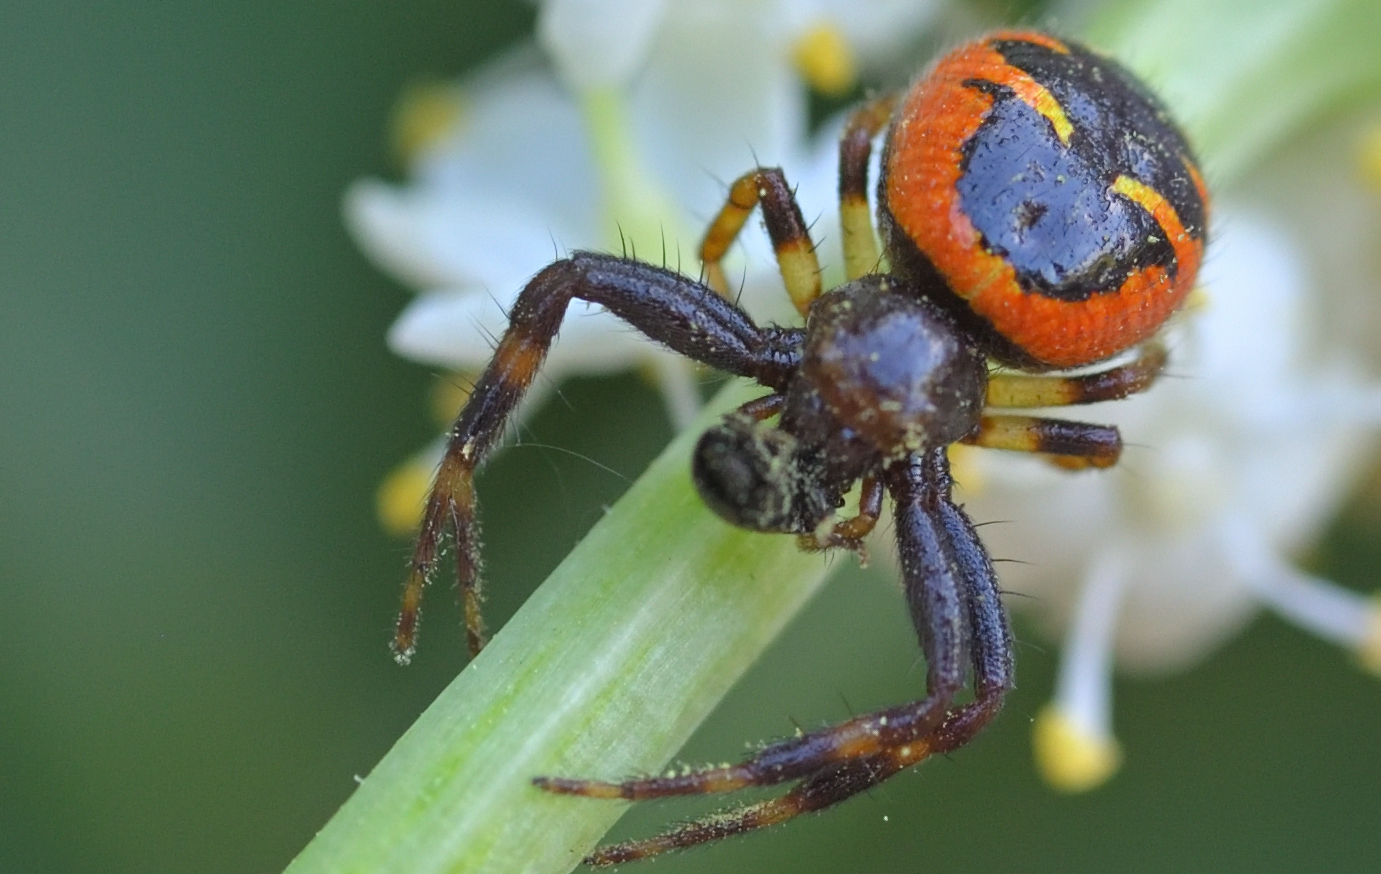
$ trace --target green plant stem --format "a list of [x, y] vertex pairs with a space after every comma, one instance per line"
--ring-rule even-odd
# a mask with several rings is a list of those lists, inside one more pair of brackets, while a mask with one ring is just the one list
[[762, 391], [738, 385], [728, 389], [698, 423], [672, 443], [500, 632], [395, 745], [336, 815], [288, 869], [289, 874], [364, 872], [371, 874], [500, 871], [554, 872], [572, 869], [627, 807], [624, 803], [553, 797], [530, 786], [535, 774], [613, 778], [662, 768], [740, 675], [819, 586], [827, 573], [827, 558], [797, 551], [793, 538], [747, 533], [725, 524], [702, 507], [689, 480], [689, 454], [698, 433], [715, 416]]

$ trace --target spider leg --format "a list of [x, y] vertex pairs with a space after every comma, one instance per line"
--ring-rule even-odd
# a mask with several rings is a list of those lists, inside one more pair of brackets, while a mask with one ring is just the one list
[[[914, 460], [906, 473], [909, 483], [917, 479], [928, 484], [928, 490], [939, 495], [933, 510], [943, 530], [964, 588], [967, 617], [969, 652], [973, 674], [974, 700], [952, 713], [930, 737], [931, 752], [948, 752], [968, 742], [999, 710], [1004, 696], [1015, 684], [1013, 641], [1006, 611], [1001, 601], [1000, 585], [989, 556], [968, 516], [951, 498], [952, 482], [947, 454], [943, 451], [933, 451]], [[893, 486], [899, 504], [908, 487]], [[898, 529], [901, 525], [901, 509], [898, 510]]]
[[1034, 408], [1085, 404], [1121, 399], [1148, 389], [1163, 370], [1168, 358], [1166, 348], [1158, 341], [1152, 341], [1142, 347], [1136, 359], [1124, 365], [1093, 373], [1068, 376], [1038, 376], [1018, 374], [997, 374], [990, 376], [985, 404], [990, 407], [1011, 408]]
[[963, 670], [960, 666], [953, 686], [948, 684], [919, 701], [845, 721], [769, 745], [739, 764], [615, 782], [585, 779], [540, 776], [532, 779], [535, 786], [557, 794], [635, 801], [669, 797], [725, 793], [756, 786], [768, 786], [815, 775], [843, 762], [865, 759], [925, 735], [938, 725], [948, 704], [962, 682]]
[[897, 99], [896, 94], [886, 94], [866, 102], [851, 114], [840, 141], [839, 154], [839, 185], [840, 213], [846, 276], [849, 281], [878, 270], [879, 264], [879, 251], [868, 201], [868, 173], [873, 141], [891, 119]]
[[[1121, 399], [1149, 388], [1164, 369], [1168, 356], [1165, 347], [1157, 340], [1144, 345], [1136, 358], [1127, 364], [1094, 373], [1072, 375], [1038, 376], [1019, 374], [997, 374], [989, 378], [985, 404], [994, 408], [1030, 408], [1074, 405]], [[1052, 463], [1069, 470], [1110, 467], [1118, 461], [1122, 448], [1120, 433], [1116, 427], [1050, 418], [1003, 414], [983, 416], [978, 430], [962, 442], [985, 447], [1042, 454]]]
[[803, 792], [803, 797], [793, 801], [798, 813], [830, 806], [936, 754], [948, 753], [967, 744], [996, 716], [1015, 680], [1012, 636], [993, 565], [970, 519], [950, 497], [953, 483], [945, 449], [934, 449], [912, 456], [887, 471], [887, 480], [894, 497], [898, 547], [902, 557], [906, 592], [921, 639], [934, 634], [934, 623], [957, 621], [945, 609], [925, 608], [927, 594], [939, 581], [920, 554], [937, 547], [959, 583], [966, 648], [973, 676], [974, 699], [948, 713], [942, 722], [922, 737], [895, 737], [876, 753], [844, 762], [799, 784], [786, 798]]
[[576, 253], [570, 258], [548, 266], [528, 283], [513, 305], [510, 323], [449, 434], [448, 445], [429, 497], [405, 588], [394, 643], [395, 655], [405, 662], [414, 650], [422, 589], [435, 570], [447, 531], [455, 538], [457, 586], [464, 606], [468, 641], [472, 655], [484, 645], [484, 633], [480, 610], [480, 552], [473, 475], [500, 437], [506, 421], [534, 379], [573, 298], [599, 304], [652, 339], [696, 361], [733, 374], [750, 377], [780, 393], [800, 360], [800, 330], [757, 327], [744, 311], [709, 288], [669, 270], [608, 255]]
[[1118, 461], [1123, 446], [1117, 427], [1050, 418], [1002, 414], [982, 416], [978, 430], [963, 439], [963, 443], [990, 448], [1044, 454], [1050, 462], [1070, 470], [1111, 467]]
[[780, 168], [758, 168], [744, 174], [732, 183], [726, 202], [709, 226], [701, 245], [700, 255], [704, 268], [706, 283], [723, 297], [729, 297], [729, 286], [720, 263], [755, 207], [761, 204], [764, 219], [787, 293], [800, 314], [806, 316], [811, 304], [822, 292], [819, 264], [809, 232], [793, 192]]
[[[907, 599], [927, 663], [927, 697], [918, 701], [858, 717], [768, 745], [738, 764], [615, 782], [540, 776], [533, 781], [543, 789], [563, 794], [632, 800], [728, 792], [752, 786], [772, 785], [815, 774], [839, 762], [869, 756], [923, 736], [939, 724], [950, 702], [964, 684], [969, 635], [963, 581], [950, 540], [951, 535], [934, 509], [940, 501], [948, 502], [948, 482], [888, 473], [896, 502], [898, 548], [901, 556]], [[944, 448], [931, 451], [943, 458]]]
[[884, 489], [881, 480], [870, 474], [863, 479], [859, 501], [858, 512], [852, 517], [836, 521], [832, 518], [827, 521], [828, 526], [813, 532], [798, 536], [798, 547], [805, 551], [820, 551], [837, 548], [847, 548], [856, 554], [862, 567], [867, 565], [867, 553], [863, 541], [874, 528], [881, 514]]
[[629, 841], [600, 847], [584, 858], [584, 863], [594, 867], [605, 867], [652, 857], [670, 850], [687, 848], [782, 823], [802, 814], [821, 810], [883, 781], [898, 771], [891, 756], [882, 755], [844, 761], [800, 783], [782, 796], [709, 816], [683, 825], [651, 838]]
[[1000, 602], [1000, 590], [988, 556], [973, 530], [972, 524], [958, 507], [951, 503], [946, 513], [952, 518], [946, 524], [968, 532], [961, 540], [973, 546], [971, 554], [956, 553], [967, 567], [969, 620], [971, 629], [971, 656], [974, 675], [974, 698], [951, 712], [941, 724], [924, 739], [892, 751], [894, 765], [899, 770], [917, 763], [933, 755], [951, 752], [969, 743], [992, 721], [1001, 709], [1005, 696], [1015, 685], [1013, 641], [1005, 609]]
[[[768, 747], [739, 765], [617, 783], [537, 777], [535, 785], [556, 793], [630, 800], [725, 791], [801, 778], [799, 783], [781, 797], [706, 817], [653, 837], [599, 848], [584, 860], [597, 867], [631, 861], [755, 830], [840, 803], [936, 753], [952, 751], [968, 742], [995, 716], [1013, 682], [1011, 637], [992, 565], [969, 519], [950, 499], [952, 483], [943, 447], [910, 457], [885, 471], [895, 501], [898, 547], [902, 559], [907, 597], [928, 662], [928, 697], [922, 701], [854, 719]], [[975, 699], [949, 713], [945, 710], [965, 679], [967, 655], [975, 677]]]
[[878, 785], [903, 770], [933, 755], [947, 753], [964, 745], [981, 731], [999, 711], [1006, 686], [1002, 690], [985, 695], [958, 709], [928, 736], [903, 746], [891, 748], [875, 755], [845, 760], [799, 783], [782, 796], [705, 817], [652, 837], [599, 847], [583, 859], [588, 866], [602, 867], [649, 858], [670, 850], [688, 848], [783, 823], [800, 815], [825, 809]]

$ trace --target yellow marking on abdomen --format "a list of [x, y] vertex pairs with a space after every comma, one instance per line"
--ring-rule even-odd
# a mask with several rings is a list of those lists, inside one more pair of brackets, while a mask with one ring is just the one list
[[1112, 190], [1135, 203], [1151, 215], [1167, 236], [1168, 241], [1173, 246], [1183, 240], [1187, 233], [1174, 207], [1155, 189], [1132, 177], [1124, 175], [1117, 177], [1112, 186]]
[[1028, 75], [1022, 75], [1012, 87], [1017, 97], [1050, 122], [1062, 144], [1068, 147], [1073, 131], [1073, 126], [1058, 100], [1051, 92]]

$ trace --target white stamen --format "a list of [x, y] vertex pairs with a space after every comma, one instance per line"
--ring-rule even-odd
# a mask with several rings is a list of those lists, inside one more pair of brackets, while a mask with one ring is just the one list
[[1251, 588], [1265, 605], [1292, 622], [1331, 642], [1354, 649], [1364, 646], [1371, 630], [1373, 601], [1364, 595], [1344, 589], [1329, 581], [1303, 572], [1291, 566], [1269, 548], [1257, 530], [1235, 513], [1222, 521], [1221, 534], [1226, 555], [1240, 575], [1242, 583]]
[[1055, 689], [1056, 705], [1075, 726], [1092, 736], [1111, 739], [1111, 701], [1112, 647], [1127, 569], [1126, 555], [1115, 547], [1105, 550], [1095, 557], [1090, 567], [1064, 647]]

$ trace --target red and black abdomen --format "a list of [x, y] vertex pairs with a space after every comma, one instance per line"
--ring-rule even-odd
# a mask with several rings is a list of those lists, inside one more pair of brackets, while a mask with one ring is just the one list
[[1162, 105], [1119, 65], [1080, 46], [1035, 33], [1002, 31], [948, 54], [906, 95], [889, 131], [879, 190], [880, 220], [893, 266], [947, 301], [987, 342], [994, 357], [1028, 367], [1073, 367], [1102, 360], [1151, 336], [1183, 300], [1193, 285], [1205, 243], [1207, 194], [1188, 145]]

